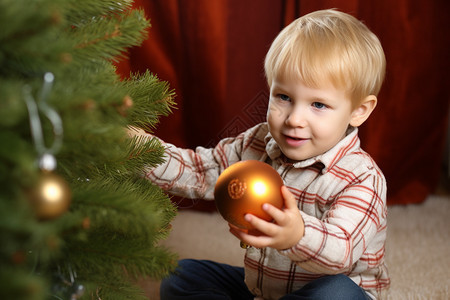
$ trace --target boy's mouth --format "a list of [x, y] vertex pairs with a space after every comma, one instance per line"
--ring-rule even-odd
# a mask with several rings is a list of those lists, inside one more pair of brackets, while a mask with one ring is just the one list
[[305, 143], [305, 142], [310, 139], [298, 137], [293, 136], [285, 135], [286, 143], [292, 146], [298, 147]]
[[295, 140], [303, 140], [303, 138], [299, 138], [290, 136], [286, 136], [287, 138]]
[[306, 140], [307, 138], [300, 137], [287, 135], [288, 134], [284, 134], [285, 137], [293, 140]]

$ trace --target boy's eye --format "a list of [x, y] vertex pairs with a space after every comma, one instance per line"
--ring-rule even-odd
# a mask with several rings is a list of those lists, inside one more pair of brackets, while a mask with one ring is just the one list
[[286, 101], [290, 101], [290, 97], [284, 94], [279, 94], [278, 96], [281, 100]]
[[314, 105], [312, 106], [318, 109], [322, 109], [326, 108], [326, 105], [322, 103], [318, 102], [315, 102], [311, 105]]

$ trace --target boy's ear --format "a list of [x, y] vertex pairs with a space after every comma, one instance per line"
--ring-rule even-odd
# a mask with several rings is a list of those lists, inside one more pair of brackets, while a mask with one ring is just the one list
[[350, 125], [354, 127], [358, 127], [364, 123], [368, 118], [377, 105], [377, 97], [374, 95], [370, 95], [365, 98], [362, 101], [352, 112], [350, 123]]

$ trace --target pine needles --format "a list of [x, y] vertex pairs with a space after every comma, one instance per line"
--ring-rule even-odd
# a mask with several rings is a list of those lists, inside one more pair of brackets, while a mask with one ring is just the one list
[[[149, 24], [140, 10], [130, 10], [133, 1], [125, 0], [0, 0], [0, 119], [0, 231], [0, 298], [5, 299], [40, 299], [68, 297], [79, 282], [86, 287], [87, 299], [144, 299], [142, 291], [133, 283], [140, 276], [162, 277], [175, 267], [176, 257], [157, 243], [168, 234], [175, 209], [166, 194], [140, 176], [144, 167], [155, 166], [163, 161], [164, 149], [157, 139], [138, 137], [130, 138], [126, 131], [132, 126], [149, 132], [154, 129], [160, 117], [169, 114], [174, 106], [174, 94], [167, 85], [149, 72], [131, 75], [129, 79], [121, 81], [112, 62], [121, 58], [127, 47], [139, 45], [146, 38]], [[29, 192], [42, 174], [37, 163], [38, 154], [31, 138], [28, 112], [23, 97], [23, 86], [29, 86], [37, 102], [42, 88], [42, 75], [51, 71], [56, 78], [47, 102], [61, 117], [64, 130], [62, 149], [55, 154], [58, 165], [55, 171], [69, 183], [72, 194], [70, 209], [56, 219], [44, 221], [36, 219], [30, 201]], [[55, 138], [52, 125], [41, 112], [42, 130], [47, 146]], [[68, 285], [61, 279], [67, 279], [76, 272], [76, 280]]]

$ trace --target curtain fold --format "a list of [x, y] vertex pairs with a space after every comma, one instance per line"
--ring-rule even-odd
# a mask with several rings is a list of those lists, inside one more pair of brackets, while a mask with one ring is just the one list
[[[388, 184], [388, 204], [402, 204], [422, 202], [428, 194], [434, 191], [440, 175], [449, 111], [448, 71], [449, 36], [444, 30], [449, 7], [448, 1], [376, 0], [342, 0], [338, 1], [314, 0], [258, 0], [195, 0], [137, 0], [134, 5], [144, 9], [152, 24], [148, 38], [141, 47], [130, 49], [129, 59], [118, 64], [118, 71], [125, 77], [131, 72], [143, 72], [148, 69], [170, 84], [176, 93], [177, 108], [171, 116], [162, 119], [155, 133], [165, 140], [181, 147], [212, 146], [221, 138], [234, 135], [265, 119], [268, 97], [268, 91], [263, 71], [263, 59], [272, 41], [281, 29], [298, 17], [318, 9], [335, 8], [351, 14], [360, 19], [380, 38], [387, 57], [387, 73], [376, 110], [360, 130], [363, 148], [373, 156], [385, 174]], [[189, 206], [190, 201], [183, 201], [180, 206]], [[201, 201], [196, 207], [201, 209], [206, 205]], [[214, 204], [208, 203], [206, 207], [213, 208]]]

